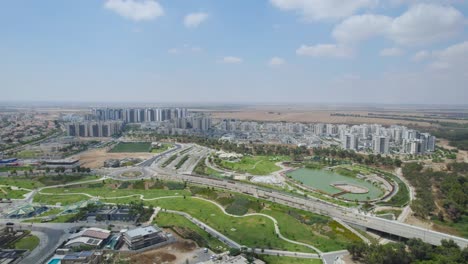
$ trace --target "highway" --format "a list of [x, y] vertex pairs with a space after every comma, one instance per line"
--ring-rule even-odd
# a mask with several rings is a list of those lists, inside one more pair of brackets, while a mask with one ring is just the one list
[[452, 239], [462, 248], [468, 247], [468, 240], [463, 238], [418, 227], [394, 221], [384, 219], [359, 213], [355, 209], [343, 207], [310, 197], [302, 197], [296, 196], [271, 189], [267, 189], [240, 182], [195, 176], [178, 174], [174, 172], [168, 173], [160, 168], [152, 167], [151, 169], [157, 170], [155, 174], [158, 178], [169, 180], [173, 180], [186, 181], [190, 183], [225, 189], [235, 192], [243, 193], [281, 204], [327, 216], [338, 218], [347, 223], [353, 224], [405, 238], [419, 238], [428, 243], [435, 245], [440, 245], [442, 239]]

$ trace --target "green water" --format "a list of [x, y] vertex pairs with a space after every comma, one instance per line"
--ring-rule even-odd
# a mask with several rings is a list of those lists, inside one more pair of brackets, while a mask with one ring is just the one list
[[360, 179], [340, 175], [331, 171], [323, 170], [318, 170], [303, 168], [287, 173], [287, 175], [298, 181], [302, 182], [303, 184], [330, 194], [335, 194], [341, 192], [341, 190], [334, 187], [329, 184], [340, 182], [345, 182], [350, 183], [354, 185], [361, 186], [367, 188], [370, 192], [363, 194], [353, 194], [349, 193], [339, 196], [346, 199], [353, 200], [366, 201], [368, 196], [371, 199], [375, 199], [382, 196], [384, 194], [382, 190], [375, 186], [370, 183]]

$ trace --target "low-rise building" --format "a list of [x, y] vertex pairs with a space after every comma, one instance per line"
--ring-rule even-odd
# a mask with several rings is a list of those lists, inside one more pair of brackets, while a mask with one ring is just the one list
[[167, 241], [168, 239], [167, 235], [159, 227], [151, 226], [140, 227], [124, 232], [124, 240], [127, 245], [129, 249], [136, 250], [147, 247], [151, 246]]

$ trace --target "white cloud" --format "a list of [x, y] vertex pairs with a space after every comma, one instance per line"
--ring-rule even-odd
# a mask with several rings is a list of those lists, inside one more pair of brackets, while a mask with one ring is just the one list
[[113, 11], [121, 16], [135, 21], [152, 20], [156, 18], [164, 15], [164, 11], [160, 4], [153, 0], [107, 0], [104, 5], [105, 8]]
[[270, 0], [271, 4], [282, 10], [290, 10], [299, 12], [306, 20], [319, 20], [333, 18], [341, 18], [349, 16], [355, 13], [359, 10], [376, 6], [377, 0]]
[[435, 59], [430, 65], [431, 68], [438, 69], [450, 69], [456, 71], [461, 71], [466, 73], [466, 69], [468, 68], [468, 41], [466, 41], [461, 43], [450, 46], [443, 50], [437, 51], [432, 52], [432, 55]]
[[303, 45], [298, 49], [296, 50], [296, 54], [298, 55], [316, 57], [327, 57], [344, 58], [351, 57], [353, 54], [353, 50], [345, 46], [333, 44], [319, 44], [317, 45], [311, 46]]
[[272, 67], [278, 67], [284, 64], [285, 64], [285, 60], [279, 57], [274, 57], [269, 60], [268, 65]]
[[398, 43], [407, 45], [422, 44], [446, 39], [459, 31], [463, 27], [464, 21], [463, 15], [456, 9], [452, 7], [432, 4], [420, 4], [411, 7], [409, 10], [402, 15], [394, 19], [390, 31], [390, 38]]
[[199, 12], [197, 13], [191, 13], [185, 16], [184, 21], [184, 25], [188, 28], [195, 28], [197, 27], [207, 19], [208, 19], [209, 15], [207, 13]]
[[403, 54], [403, 50], [402, 50], [399, 48], [386, 48], [380, 51], [380, 56], [387, 57], [392, 57], [399, 56]]
[[397, 43], [403, 45], [414, 45], [425, 44], [447, 39], [461, 30], [464, 23], [463, 15], [459, 11], [452, 7], [432, 4], [419, 4], [411, 7], [399, 17], [393, 18], [386, 16], [369, 14], [352, 16], [344, 20], [334, 28], [332, 35], [338, 42], [352, 44], [377, 36], [382, 36], [392, 40]]
[[422, 61], [428, 59], [431, 55], [431, 53], [425, 50], [424, 50], [417, 52], [412, 58], [413, 61], [417, 62]]
[[342, 43], [356, 43], [367, 39], [374, 36], [381, 34], [386, 34], [393, 20], [388, 16], [367, 14], [363, 15], [354, 16], [350, 17], [339, 24], [335, 27], [332, 33], [333, 37], [338, 41]]
[[243, 59], [238, 57], [232, 56], [227, 56], [222, 59], [223, 64], [224, 63], [229, 64], [238, 64], [243, 62]]

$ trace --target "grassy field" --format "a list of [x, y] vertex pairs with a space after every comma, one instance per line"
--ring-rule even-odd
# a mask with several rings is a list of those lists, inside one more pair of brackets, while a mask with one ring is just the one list
[[181, 198], [156, 200], [149, 203], [158, 206], [162, 208], [183, 211], [204, 222], [239, 243], [251, 247], [273, 248], [285, 250], [305, 252], [314, 252], [306, 247], [293, 244], [282, 240], [276, 237], [272, 221], [262, 216], [255, 216], [240, 218], [230, 217], [221, 212], [219, 208], [210, 203], [189, 197], [185, 199]]
[[31, 189], [44, 186], [44, 185], [36, 180], [34, 180], [31, 178], [13, 176], [11, 177], [0, 177], [0, 185], [9, 186], [15, 186], [20, 188]]
[[275, 256], [261, 255], [259, 258], [264, 261], [268, 264], [292, 264], [290, 263], [299, 264], [320, 264], [323, 262], [319, 259], [313, 259], [295, 258], [293, 257]]
[[79, 194], [73, 195], [50, 195], [36, 194], [34, 197], [33, 202], [48, 205], [55, 205], [60, 202], [62, 206], [68, 205], [84, 200], [89, 200], [90, 198], [84, 195], [77, 195]]
[[12, 190], [8, 188], [3, 187], [0, 187], [0, 198], [7, 199], [23, 199], [25, 194], [29, 193], [28, 191], [22, 190]]
[[41, 153], [40, 151], [28, 150], [24, 150], [19, 152], [15, 155], [17, 158], [24, 159], [30, 159], [38, 157]]
[[99, 178], [93, 175], [57, 175], [55, 176], [34, 176], [26, 177], [22, 176], [0, 177], [0, 185], [9, 186], [15, 186], [21, 188], [30, 189], [34, 189], [39, 187], [56, 185], [77, 182], [92, 180]]
[[288, 160], [289, 158], [285, 156], [244, 156], [241, 160], [237, 162], [233, 162], [222, 160], [217, 164], [223, 168], [241, 173], [249, 173], [253, 175], [267, 175], [272, 173], [281, 169], [275, 163]]
[[[151, 188], [151, 186], [155, 186], [157, 182], [147, 182], [149, 189], [145, 190], [145, 183], [142, 181], [138, 181], [122, 183], [109, 181], [104, 184], [75, 185], [64, 188], [56, 188], [43, 190], [43, 193], [55, 194], [72, 193], [85, 193], [94, 196], [99, 196], [103, 202], [124, 203], [128, 203], [131, 201], [140, 201], [138, 194], [143, 194], [146, 199], [168, 196], [185, 195], [190, 195], [190, 192], [183, 190], [178, 190], [171, 185], [171, 183], [165, 183], [155, 188]], [[61, 196], [53, 195], [41, 195], [39, 194], [34, 197], [35, 202], [54, 205], [58, 202], [62, 202], [62, 204], [69, 204], [84, 200], [90, 199], [89, 197], [82, 195], [65, 195]], [[118, 198], [114, 197], [130, 196], [128, 195], [136, 195], [132, 197]]]
[[[48, 222], [49, 223], [64, 223], [69, 222], [69, 220], [73, 218], [76, 215], [74, 214], [69, 214], [65, 215], [61, 215], [57, 217], [53, 220]], [[31, 219], [22, 221], [22, 222], [27, 223], [41, 223], [41, 218], [33, 218], [35, 219]]]
[[151, 143], [147, 142], [119, 142], [116, 146], [109, 151], [109, 153], [129, 153], [146, 152], [150, 152], [151, 150]]
[[38, 237], [33, 235], [29, 235], [21, 239], [14, 244], [14, 248], [17, 249], [23, 249], [32, 250], [38, 246], [40, 241]]
[[201, 236], [202, 242], [198, 245], [201, 247], [207, 247], [217, 252], [221, 252], [228, 249], [228, 246], [227, 246], [207, 232], [202, 229], [188, 220], [184, 217], [180, 215], [162, 212], [160, 212], [157, 217], [154, 221], [157, 226], [170, 228], [171, 227], [181, 227], [195, 232]]

